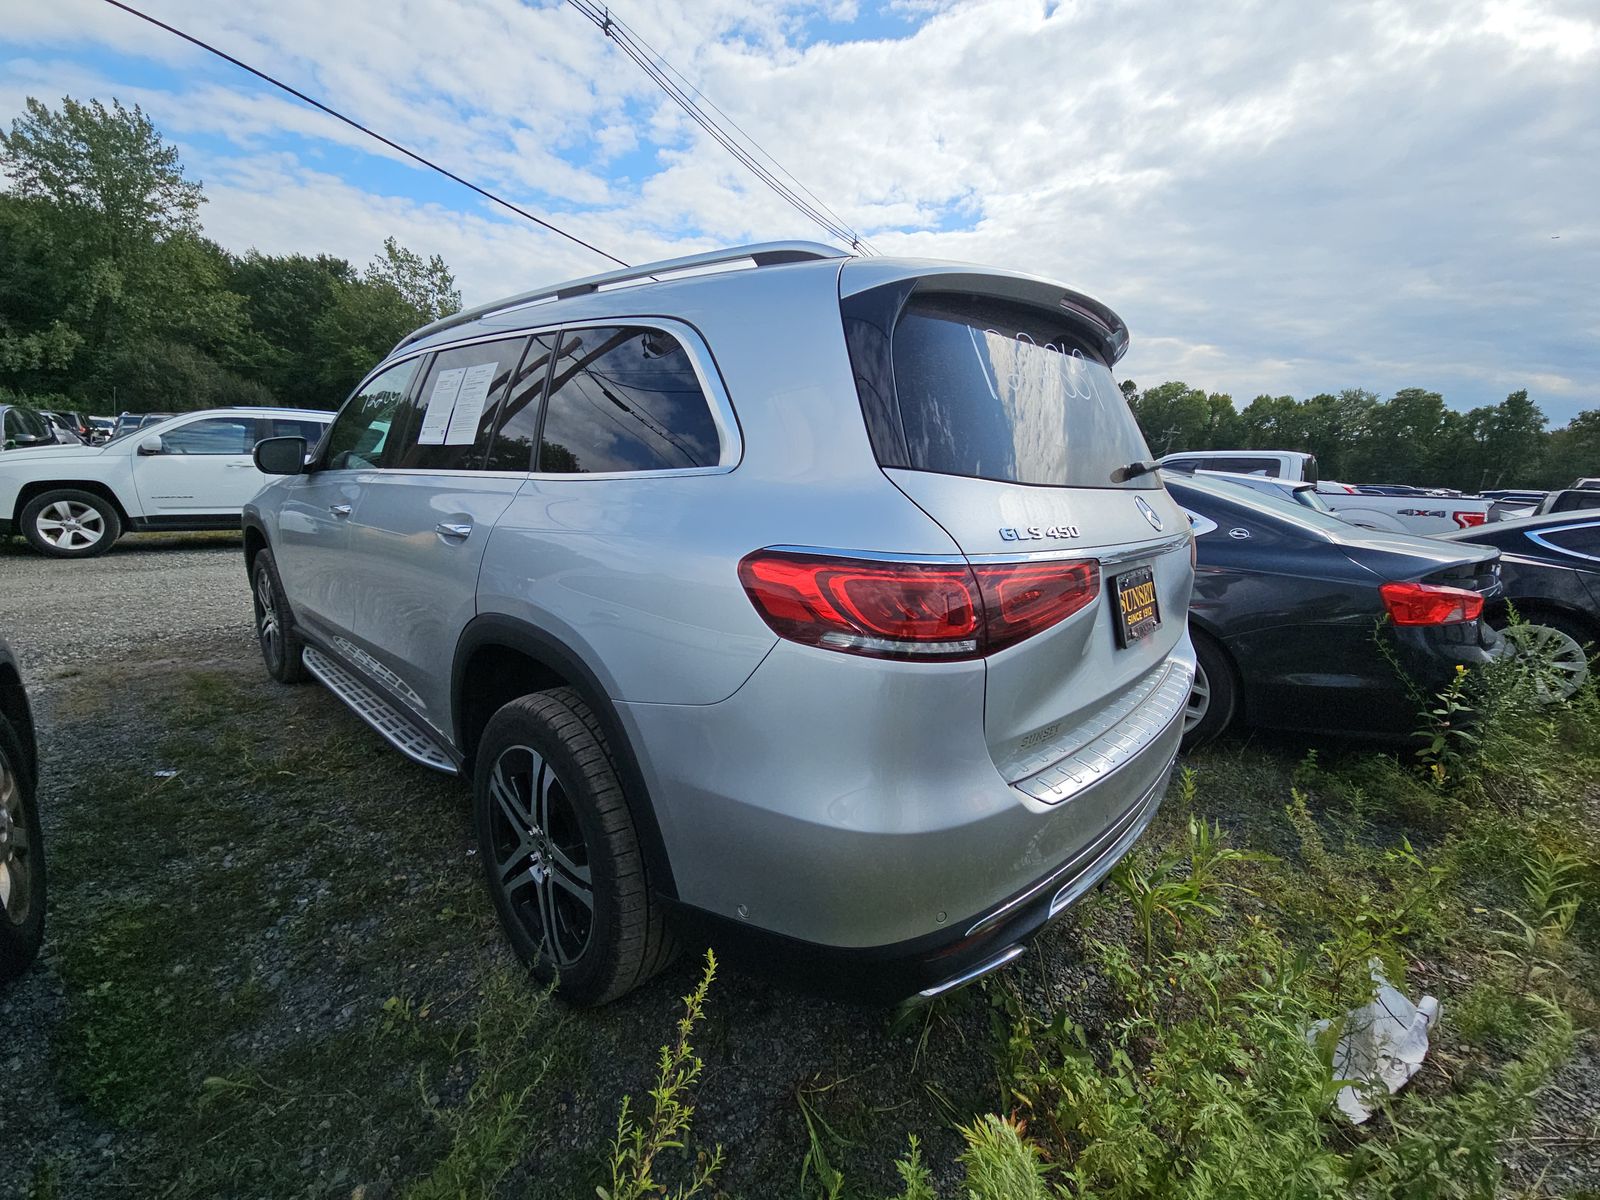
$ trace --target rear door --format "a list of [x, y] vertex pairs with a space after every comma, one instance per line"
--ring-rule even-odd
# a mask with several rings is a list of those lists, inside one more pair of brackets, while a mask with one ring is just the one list
[[362, 472], [344, 560], [353, 592], [352, 639], [338, 648], [445, 737], [450, 733], [450, 682], [457, 637], [475, 612], [479, 566], [494, 525], [528, 477], [532, 439], [510, 441], [491, 458], [490, 449], [498, 417], [539, 411], [553, 339], [535, 339], [524, 361], [530, 338], [523, 335], [469, 344], [430, 355], [399, 419], [399, 434], [378, 468]]
[[[1105, 720], [1133, 719], [1142, 693], [1160, 685], [1168, 658], [1183, 639], [1192, 576], [1188, 520], [1151, 471], [1117, 484], [1112, 473], [1150, 455], [1091, 327], [1064, 314], [1059, 289], [1052, 305], [963, 288], [959, 278], [932, 287], [893, 285], [845, 298], [846, 327], [873, 446], [891, 481], [946, 530], [971, 562], [1058, 559], [1091, 561], [1099, 572], [1099, 600], [1047, 630], [987, 659], [985, 722], [990, 748], [1002, 770]], [[890, 334], [876, 341], [855, 320]]]

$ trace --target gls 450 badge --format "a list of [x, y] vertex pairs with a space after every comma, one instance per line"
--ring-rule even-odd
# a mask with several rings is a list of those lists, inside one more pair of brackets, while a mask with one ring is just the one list
[[1079, 528], [1075, 525], [1053, 525], [1045, 527], [1033, 526], [1020, 528], [1006, 527], [998, 529], [1002, 540], [1011, 541], [1057, 539], [1074, 539], [1080, 536]]

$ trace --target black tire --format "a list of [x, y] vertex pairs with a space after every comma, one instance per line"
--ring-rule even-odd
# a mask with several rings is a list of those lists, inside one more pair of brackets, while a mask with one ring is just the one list
[[281, 583], [270, 551], [262, 548], [251, 562], [250, 575], [256, 634], [267, 670], [273, 679], [283, 684], [298, 684], [309, 678], [302, 659], [304, 643], [294, 629]]
[[1191, 628], [1191, 634], [1197, 657], [1196, 680], [1185, 716], [1185, 730], [1182, 741], [1182, 750], [1191, 750], [1220, 736], [1232, 723], [1236, 715], [1238, 703], [1238, 682], [1234, 668], [1225, 651], [1208, 635]]
[[653, 976], [671, 960], [674, 948], [662, 906], [650, 893], [637, 833], [603, 734], [591, 710], [573, 689], [559, 688], [522, 697], [501, 707], [488, 722], [478, 748], [474, 782], [474, 823], [485, 876], [496, 911], [517, 954], [541, 980], [558, 979], [558, 994], [574, 1005], [591, 1006], [614, 1000]]
[[44, 937], [46, 888], [43, 840], [36, 798], [35, 780], [29, 775], [18, 736], [4, 717], [0, 717], [0, 896], [0, 985], [20, 975], [36, 957]]
[[60, 488], [40, 493], [24, 506], [20, 519], [21, 531], [34, 549], [49, 556], [67, 558], [87, 558], [105, 553], [121, 534], [121, 522], [115, 506], [102, 496], [84, 490]]

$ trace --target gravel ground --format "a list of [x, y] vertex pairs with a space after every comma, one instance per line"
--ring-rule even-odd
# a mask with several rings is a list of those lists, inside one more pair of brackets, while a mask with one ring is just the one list
[[[274, 1129], [288, 1138], [260, 1181], [207, 1192], [173, 1174], [229, 1144], [225, 1118], [246, 1123], [271, 1106], [195, 1112], [195, 1145], [181, 1133], [202, 1082], [175, 1064], [177, 1108], [158, 1121], [107, 1122], [61, 1071], [81, 1048], [67, 1043], [86, 998], [68, 986], [99, 907], [207, 886], [226, 899], [222, 927], [238, 945], [194, 960], [253, 982], [260, 1011], [215, 1045], [201, 1073], [271, 1081], [285, 1051], [315, 1052], [366, 1027], [353, 1070], [393, 1054], [393, 1078], [373, 1074], [362, 1102], [416, 1107], [421, 1069], [404, 1057], [411, 1026], [386, 1033], [397, 996], [463, 1009], [508, 957], [478, 892], [464, 795], [456, 783], [402, 761], [321, 688], [284, 689], [267, 681], [253, 645], [249, 599], [235, 536], [133, 538], [99, 559], [71, 563], [42, 559], [17, 544], [0, 545], [0, 628], [21, 656], [38, 713], [47, 776], [41, 800], [48, 843], [76, 851], [81, 865], [52, 879], [52, 931], [37, 967], [0, 997], [0, 1196], [283, 1195], [387, 1195], [428, 1159], [372, 1160], [366, 1141], [390, 1143], [383, 1130], [285, 1117]], [[886, 1013], [799, 995], [726, 963], [697, 1044], [705, 1058], [694, 1141], [730, 1150], [724, 1184], [733, 1196], [796, 1195], [807, 1138], [797, 1098], [804, 1095], [840, 1132], [830, 1151], [868, 1193], [893, 1193], [888, 1160], [914, 1129], [939, 1171], [942, 1194], [955, 1194], [953, 1122], [995, 1103], [988, 999], [971, 990], [930, 1022], [897, 1027]], [[641, 1095], [697, 966], [690, 955], [655, 986], [559, 1027], [577, 1065], [546, 1081], [541, 1138], [507, 1181], [516, 1195], [573, 1195], [552, 1182], [590, 1169], [611, 1132], [622, 1093]], [[250, 846], [208, 831], [180, 850], [131, 844], [129, 871], [84, 872], [86, 829], [95, 829], [85, 805], [105, 803], [104, 771], [124, 771], [135, 805], [151, 803], [150, 781], [187, 742], [193, 757], [178, 778], [215, 793], [198, 825], [227, 817], [232, 802], [274, 813], [261, 832], [291, 839], [269, 895], [233, 882]], [[1597, 1043], [1589, 1036], [1541, 1097], [1534, 1135], [1510, 1155], [1518, 1183], [1571, 1193], [1600, 1185]], [[1082, 932], [1069, 916], [1005, 977], [1020, 999], [1040, 1012], [1062, 1007], [1087, 1024], [1104, 1005], [1104, 980], [1082, 966]], [[1219, 815], [1262, 845], [1277, 826], [1243, 796]], [[421, 945], [393, 955], [382, 939], [407, 923], [424, 930]], [[375, 879], [384, 901], [318, 916]], [[312, 771], [276, 772], [284, 749], [312, 749]], [[298, 957], [284, 946], [303, 912], [314, 932]], [[181, 947], [166, 946], [176, 978], [190, 967]], [[116, 854], [124, 838], [92, 836]]]
[[39, 555], [18, 538], [0, 539], [0, 633], [10, 642], [30, 680], [45, 680], [83, 664], [150, 654], [152, 646], [171, 638], [228, 634], [243, 640], [250, 638], [252, 614], [238, 534], [141, 534], [122, 539], [105, 556], [68, 562]]

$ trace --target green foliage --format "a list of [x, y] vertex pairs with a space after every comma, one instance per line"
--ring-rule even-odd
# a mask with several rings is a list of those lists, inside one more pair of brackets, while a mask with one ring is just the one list
[[248, 254], [238, 259], [202, 236], [197, 212], [204, 198], [200, 184], [185, 177], [176, 147], [165, 142], [141, 109], [65, 99], [57, 110], [30, 98], [8, 133], [0, 133], [0, 161], [7, 189], [0, 197], [0, 369], [0, 384], [26, 394], [65, 393], [70, 408], [92, 412], [175, 411], [220, 405], [277, 403], [312, 408], [336, 408], [357, 381], [403, 334], [461, 306], [453, 277], [441, 258], [416, 255], [390, 238], [363, 274], [340, 258]]
[[652, 1111], [648, 1121], [641, 1125], [631, 1113], [631, 1097], [624, 1097], [611, 1150], [610, 1185], [595, 1188], [600, 1200], [646, 1200], [651, 1197], [670, 1197], [674, 1200], [687, 1200], [708, 1188], [722, 1167], [724, 1153], [720, 1145], [710, 1156], [700, 1155], [687, 1181], [672, 1190], [655, 1178], [655, 1164], [664, 1151], [684, 1149], [694, 1110], [687, 1095], [701, 1073], [702, 1062], [694, 1053], [689, 1039], [703, 1015], [705, 1001], [716, 973], [715, 955], [707, 950], [705, 971], [695, 989], [683, 998], [685, 1013], [678, 1023], [676, 1042], [661, 1048], [657, 1082], [651, 1091]]

